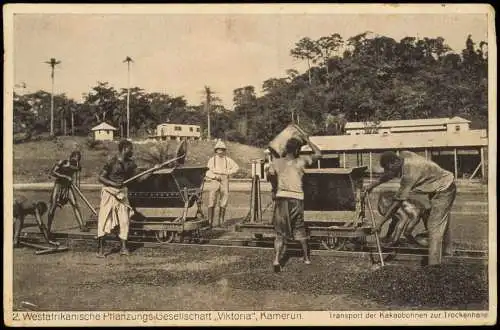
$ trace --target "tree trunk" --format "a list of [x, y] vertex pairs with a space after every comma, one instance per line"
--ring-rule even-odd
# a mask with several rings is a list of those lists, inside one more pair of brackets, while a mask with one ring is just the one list
[[326, 84], [328, 88], [330, 86], [329, 75], [328, 60], [328, 58], [325, 58], [326, 75]]
[[123, 117], [123, 112], [122, 110], [122, 115], [120, 117], [120, 138], [124, 139], [122, 138], [124, 138], [124, 134], [123, 130], [124, 132]]
[[309, 84], [312, 85], [312, 81], [311, 72], [310, 61], [308, 57], [307, 60], [308, 70]]
[[127, 66], [128, 70], [127, 75], [127, 139], [130, 138], [130, 62], [127, 62]]
[[50, 131], [50, 135], [53, 136], [54, 136], [54, 69], [52, 66], [51, 81], [52, 79], [51, 98], [51, 114]]
[[206, 91], [206, 99], [205, 104], [207, 115], [207, 138], [210, 142], [211, 138], [211, 127], [210, 108], [211, 92], [209, 88], [207, 88]]

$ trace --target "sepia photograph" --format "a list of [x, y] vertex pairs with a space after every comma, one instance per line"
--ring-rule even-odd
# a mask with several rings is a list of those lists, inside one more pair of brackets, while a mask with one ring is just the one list
[[4, 6], [4, 324], [8, 326], [237, 326], [295, 325], [315, 326], [366, 325], [494, 325], [497, 317], [496, 104], [496, 37], [494, 8], [488, 5], [280, 4], [104, 5], [8, 4]]

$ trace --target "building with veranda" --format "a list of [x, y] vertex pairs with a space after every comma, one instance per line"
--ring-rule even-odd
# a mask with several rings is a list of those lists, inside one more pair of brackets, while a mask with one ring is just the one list
[[[458, 117], [448, 119], [444, 118], [401, 121], [389, 121], [380, 123], [378, 130], [362, 131], [360, 123], [346, 124], [347, 135], [329, 136], [311, 136], [311, 141], [319, 147], [322, 152], [322, 158], [313, 164], [313, 167], [324, 168], [368, 166], [367, 175], [372, 177], [384, 172], [379, 163], [380, 156], [384, 151], [391, 150], [397, 152], [404, 150], [412, 151], [435, 162], [442, 167], [455, 174], [456, 179], [472, 179], [477, 178], [486, 179], [487, 173], [487, 159], [488, 141], [487, 130], [471, 130], [469, 126], [471, 121]], [[306, 154], [312, 152], [308, 146], [304, 146], [302, 152]]]

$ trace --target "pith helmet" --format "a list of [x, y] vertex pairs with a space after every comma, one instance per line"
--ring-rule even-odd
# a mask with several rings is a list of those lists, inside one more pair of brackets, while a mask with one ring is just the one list
[[221, 149], [225, 150], [227, 149], [225, 143], [221, 140], [219, 140], [216, 144], [214, 148], [214, 150]]

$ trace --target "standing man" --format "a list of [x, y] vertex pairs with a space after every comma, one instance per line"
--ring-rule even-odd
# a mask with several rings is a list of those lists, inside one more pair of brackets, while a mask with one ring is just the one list
[[451, 234], [449, 229], [450, 217], [450, 211], [455, 199], [457, 191], [453, 174], [443, 169], [435, 163], [410, 151], [401, 151], [399, 155], [391, 151], [383, 153], [380, 160], [380, 164], [384, 169], [384, 174], [380, 179], [366, 188], [365, 194], [369, 192], [379, 185], [397, 177], [401, 178], [400, 188], [396, 195], [392, 204], [388, 209], [383, 220], [374, 230], [380, 232], [382, 226], [390, 219], [400, 206], [402, 202], [408, 199], [410, 192], [424, 193], [429, 196], [431, 207], [427, 223], [427, 227], [429, 234], [429, 265], [441, 264], [443, 249], [445, 254], [452, 254]]
[[56, 178], [50, 199], [50, 203], [48, 215], [47, 229], [50, 235], [51, 228], [57, 206], [61, 208], [69, 202], [74, 212], [75, 217], [82, 232], [87, 232], [88, 228], [84, 224], [82, 216], [76, 199], [74, 190], [72, 185], [75, 178], [81, 170], [80, 162], [81, 160], [81, 153], [78, 151], [73, 151], [70, 155], [68, 160], [60, 160], [53, 168], [51, 174]]
[[[99, 177], [99, 181], [104, 185], [102, 189], [100, 208], [98, 216], [98, 234], [97, 232], [98, 248], [97, 257], [101, 258], [105, 257], [104, 252], [104, 239], [105, 235], [110, 233], [117, 226], [119, 226], [119, 236], [121, 243], [120, 255], [130, 255], [127, 245], [130, 217], [132, 214], [132, 209], [129, 204], [127, 187], [124, 185], [124, 181], [132, 177], [136, 174], [137, 166], [132, 158], [133, 154], [133, 146], [131, 142], [127, 140], [121, 140], [118, 146], [118, 155], [112, 157], [104, 166]], [[137, 180], [143, 180], [150, 175], [145, 175]], [[157, 164], [155, 167], [160, 168]]]
[[275, 258], [273, 262], [274, 271], [278, 273], [281, 269], [281, 261], [285, 253], [287, 241], [295, 239], [300, 242], [304, 253], [304, 261], [307, 265], [311, 263], [309, 254], [308, 241], [304, 220], [304, 196], [302, 179], [304, 174], [305, 167], [312, 164], [313, 161], [321, 157], [321, 153], [317, 146], [311, 143], [309, 139], [305, 138], [306, 142], [314, 152], [313, 156], [298, 157], [302, 146], [302, 141], [295, 138], [290, 138], [286, 145], [286, 155], [282, 158], [278, 158], [273, 161], [269, 168], [269, 172], [270, 180], [273, 186], [273, 191], [276, 191], [275, 198], [275, 205], [273, 217], [273, 222], [276, 235], [274, 246], [275, 246]]
[[214, 147], [215, 155], [210, 158], [207, 165], [208, 169], [206, 174], [206, 178], [209, 183], [208, 217], [211, 227], [213, 223], [217, 195], [219, 195], [219, 207], [220, 205], [219, 214], [218, 227], [224, 224], [224, 218], [229, 196], [229, 176], [235, 174], [239, 169], [237, 163], [226, 155], [226, 146], [223, 141], [219, 140]]

